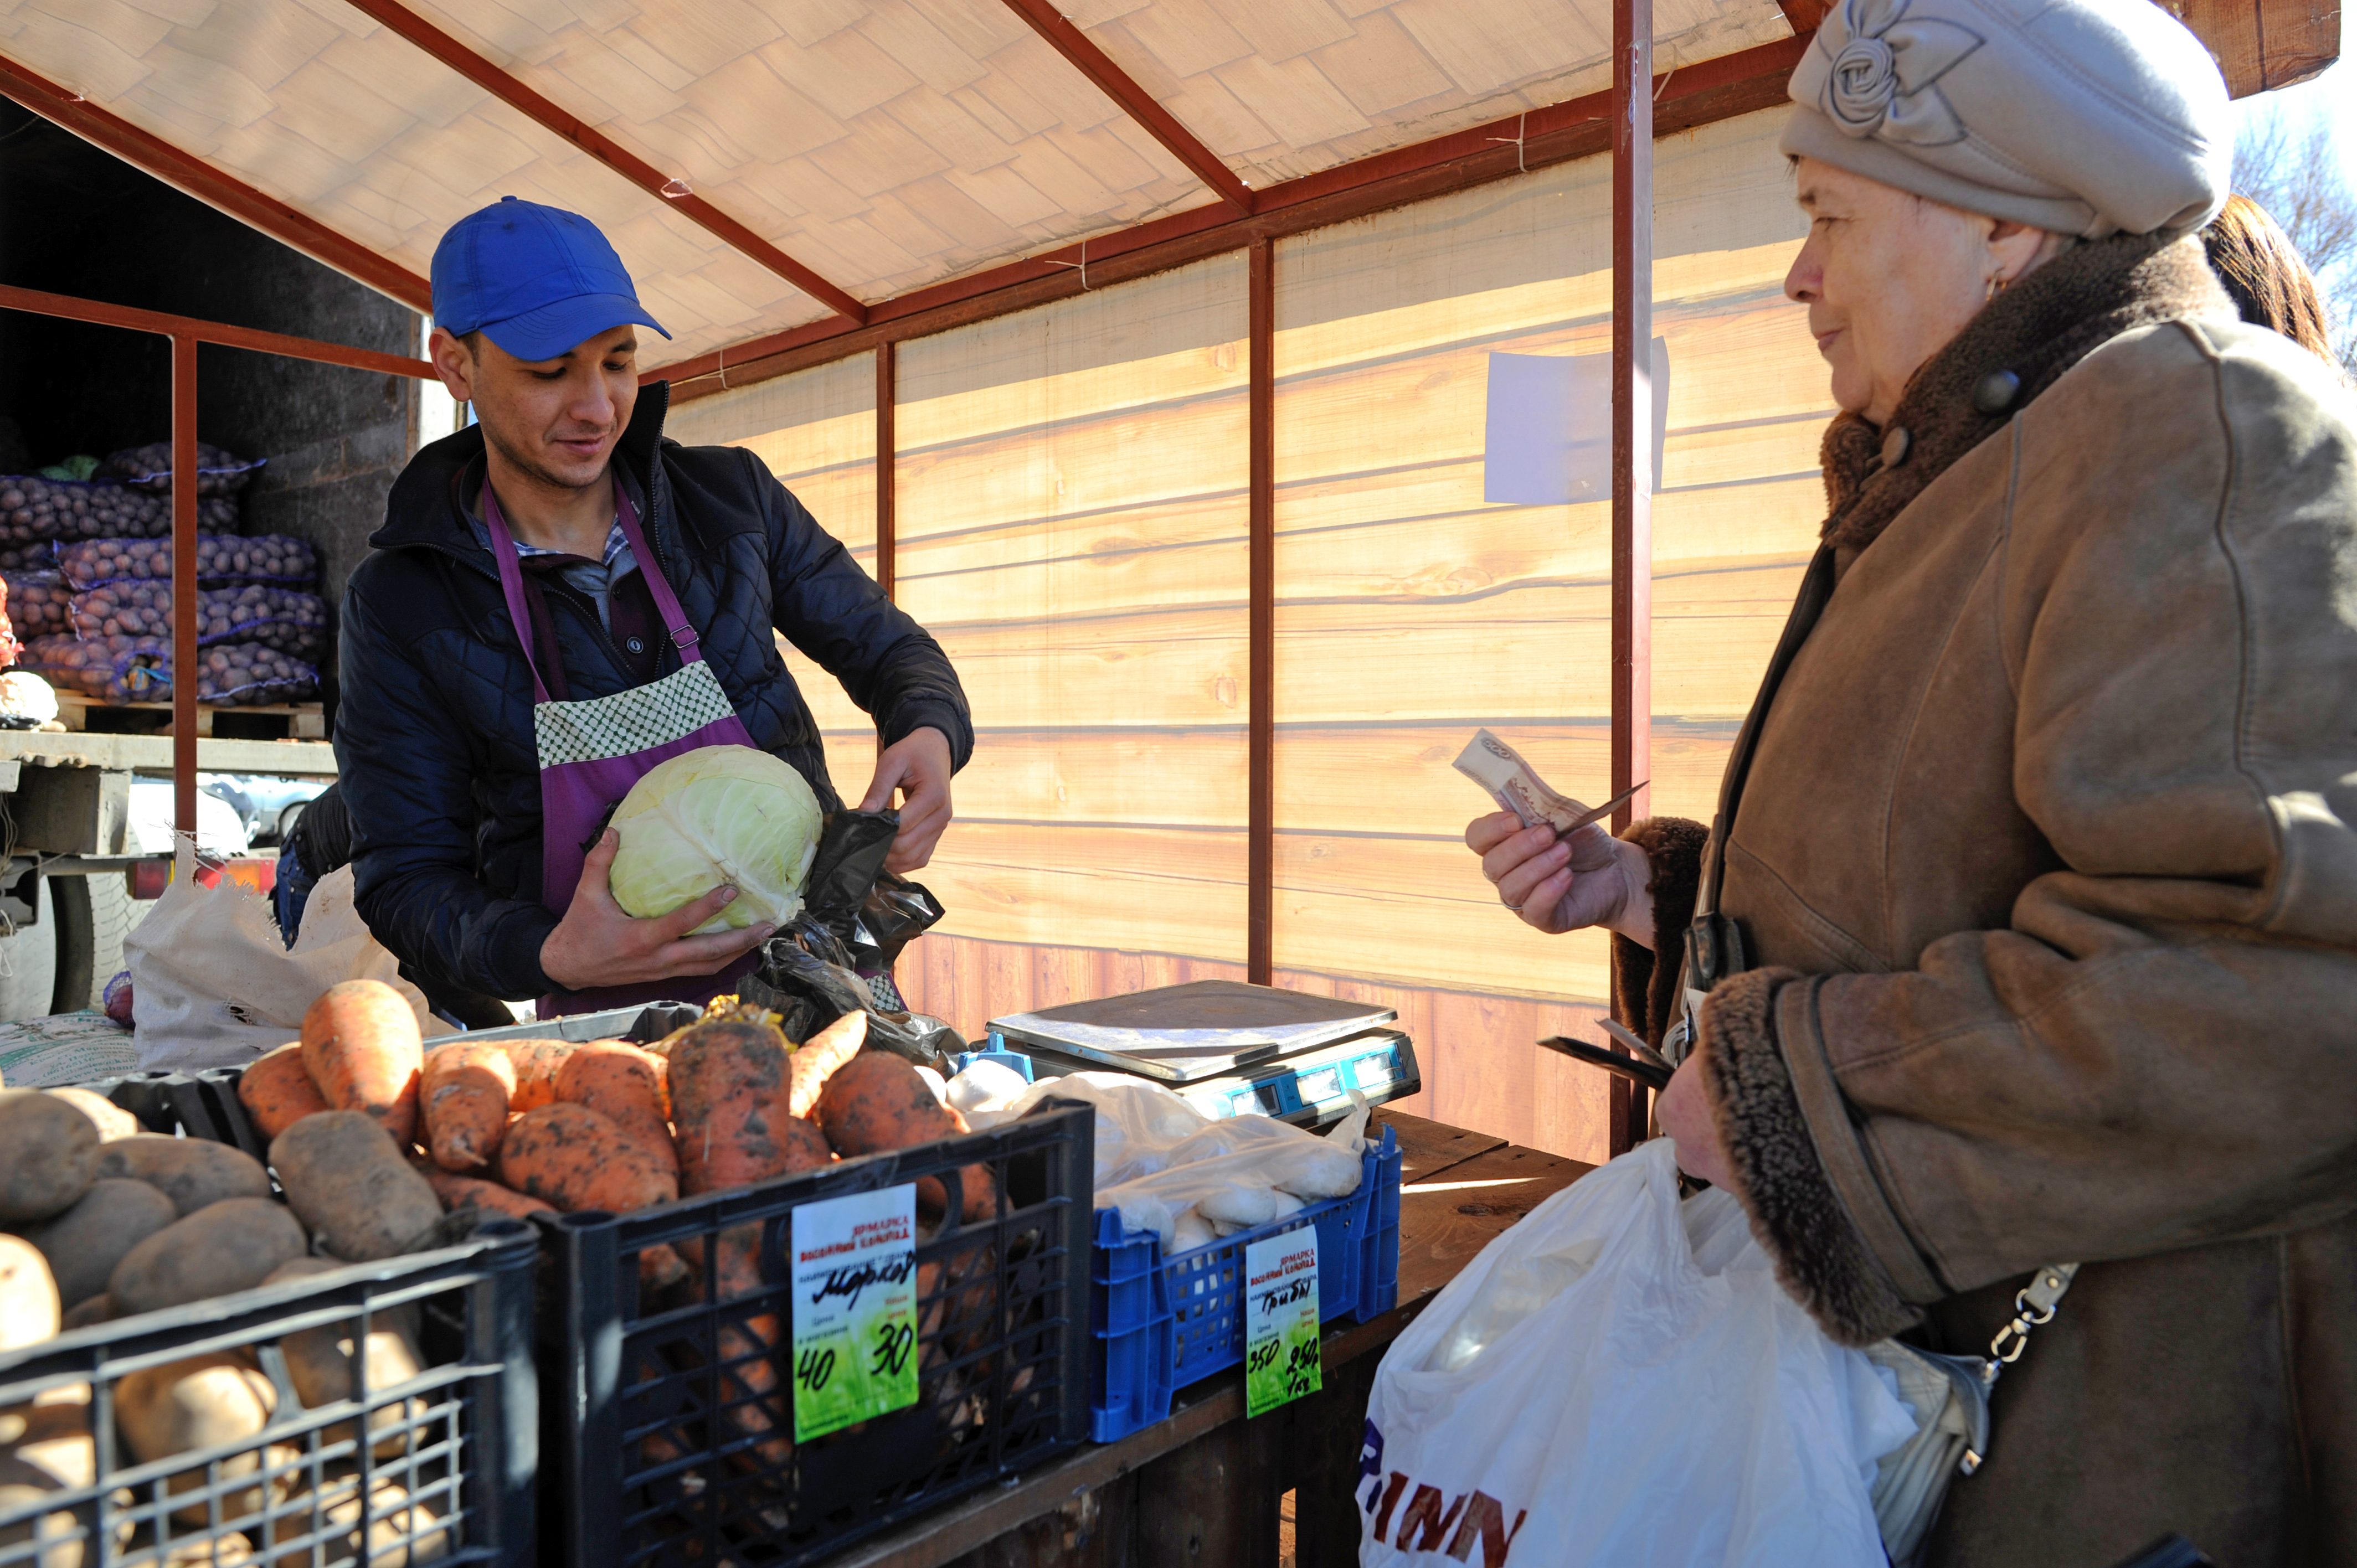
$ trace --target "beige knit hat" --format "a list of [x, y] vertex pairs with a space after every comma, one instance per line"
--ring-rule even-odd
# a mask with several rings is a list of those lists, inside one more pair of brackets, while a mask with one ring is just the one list
[[2227, 196], [2233, 134], [2225, 87], [2212, 56], [2185, 27], [2150, 0], [1841, 0], [1826, 16], [1787, 89], [1795, 105], [1780, 145], [1786, 154], [1810, 157], [1957, 208], [2085, 238], [2196, 229], [2216, 213]]

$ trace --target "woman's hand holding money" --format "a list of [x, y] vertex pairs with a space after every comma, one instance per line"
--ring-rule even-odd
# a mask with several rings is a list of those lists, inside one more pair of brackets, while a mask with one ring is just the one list
[[1554, 828], [1544, 822], [1526, 829], [1513, 813], [1501, 811], [1473, 819], [1465, 831], [1465, 843], [1480, 859], [1484, 876], [1495, 886], [1501, 902], [1537, 930], [1553, 935], [1596, 926], [1606, 926], [1650, 949], [1655, 941], [1648, 857], [1639, 846], [1615, 838], [1598, 822], [1584, 826], [1559, 842]]

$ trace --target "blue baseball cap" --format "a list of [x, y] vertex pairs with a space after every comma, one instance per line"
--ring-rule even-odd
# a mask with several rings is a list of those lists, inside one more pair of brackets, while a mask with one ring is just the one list
[[508, 353], [527, 362], [551, 360], [618, 326], [639, 323], [671, 337], [639, 301], [631, 280], [614, 249], [595, 225], [577, 214], [509, 196], [462, 219], [447, 231], [430, 264], [435, 324], [460, 336], [479, 329]]

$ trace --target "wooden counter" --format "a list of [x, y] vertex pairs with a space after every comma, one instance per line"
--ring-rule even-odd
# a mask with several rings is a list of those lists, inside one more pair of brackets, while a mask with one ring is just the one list
[[1395, 1129], [1404, 1151], [1399, 1305], [1367, 1325], [1342, 1320], [1324, 1338], [1322, 1391], [1254, 1422], [1245, 1420], [1242, 1369], [1232, 1369], [1179, 1391], [1171, 1418], [1111, 1444], [1087, 1445], [1017, 1479], [843, 1552], [828, 1568], [1276, 1568], [1281, 1498], [1292, 1491], [1298, 1568], [1344, 1568], [1358, 1562], [1359, 1516], [1353, 1498], [1367, 1399], [1383, 1350], [1442, 1286], [1494, 1238], [1537, 1204], [1593, 1167], [1417, 1117], [1379, 1110], [1374, 1120]]

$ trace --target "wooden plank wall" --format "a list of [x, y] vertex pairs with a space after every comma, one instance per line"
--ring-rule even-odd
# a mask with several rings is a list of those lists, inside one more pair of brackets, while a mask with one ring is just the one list
[[[1488, 803], [1450, 765], [1474, 727], [1498, 729], [1564, 791], [1594, 801], [1609, 794], [1609, 489], [1582, 504], [1520, 507], [1484, 500], [1490, 355], [1607, 355], [1610, 343], [1610, 160], [1595, 158], [1303, 236], [1280, 247], [1276, 282], [1276, 965], [1538, 1000], [1606, 995], [1608, 948], [1600, 937], [1545, 938], [1501, 909], [1461, 844], [1463, 825]], [[1820, 517], [1813, 448], [1829, 411], [1823, 368], [1781, 281], [1801, 231], [1770, 112], [1661, 142], [1657, 148], [1655, 331], [1668, 341], [1670, 378], [1663, 482], [1656, 499], [1651, 811], [1707, 818], [1723, 761], [1781, 621]]]
[[[1281, 242], [1276, 250], [1275, 936], [1278, 983], [1386, 1001], [1416, 1040], [1427, 1083], [1422, 1112], [1577, 1158], [1603, 1152], [1602, 1078], [1534, 1045], [1553, 1032], [1592, 1037], [1607, 980], [1602, 937], [1541, 938], [1499, 907], [1459, 838], [1483, 800], [1449, 764], [1476, 726], [1505, 732], [1562, 789], [1597, 797], [1608, 774], [1609, 505], [1493, 506], [1481, 499], [1489, 353], [1603, 353], [1609, 347], [1609, 161], [1599, 157]], [[951, 914], [899, 966], [908, 999], [974, 1036], [993, 1015], [1207, 975], [1242, 976], [1245, 956], [1247, 582], [1245, 262], [1239, 254], [901, 347], [897, 410], [898, 599], [945, 645], [972, 698], [979, 748], [957, 784], [957, 819], [923, 877]], [[1829, 410], [1822, 365], [1780, 282], [1800, 233], [1771, 111], [1658, 144], [1656, 321], [1673, 364], [1664, 484], [1655, 501], [1653, 810], [1704, 817], [1822, 515], [1814, 449]], [[688, 404], [693, 436], [752, 446], [848, 544], [872, 538], [874, 372], [866, 358]], [[867, 723], [806, 660], [794, 666], [820, 714], [837, 784], [855, 800], [872, 764]]]

